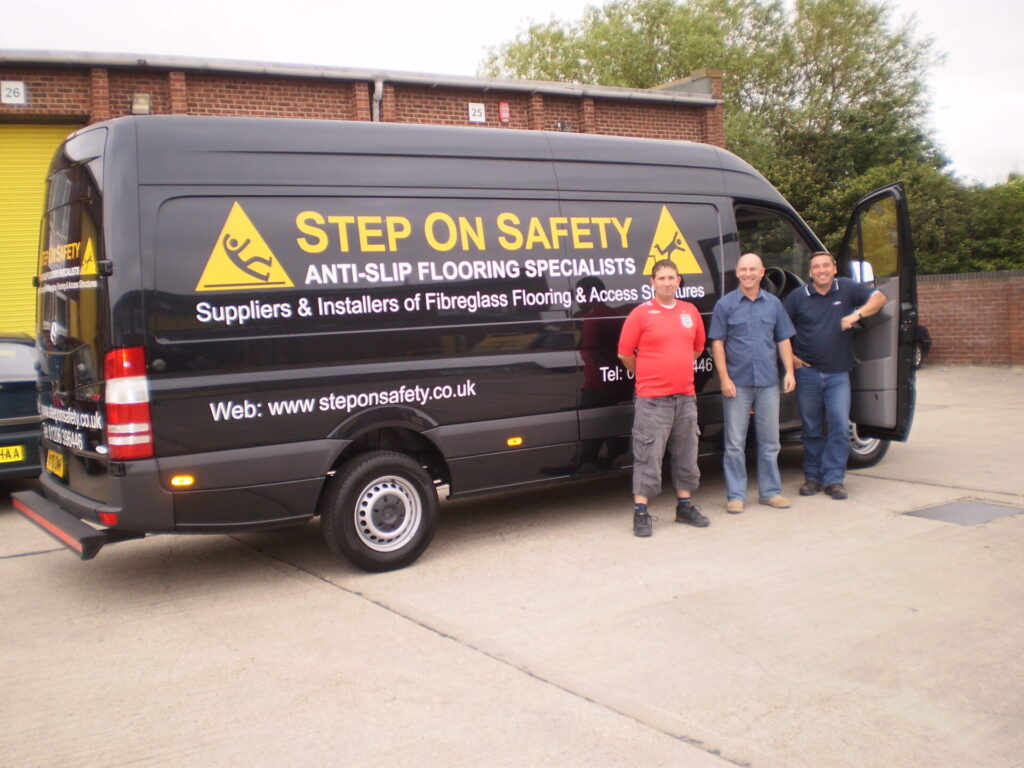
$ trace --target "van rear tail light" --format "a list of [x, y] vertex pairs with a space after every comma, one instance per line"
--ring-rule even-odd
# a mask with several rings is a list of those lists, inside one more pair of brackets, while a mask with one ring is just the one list
[[113, 350], [107, 353], [105, 359], [107, 440], [110, 458], [114, 460], [144, 459], [153, 457], [153, 440], [144, 349], [140, 346]]

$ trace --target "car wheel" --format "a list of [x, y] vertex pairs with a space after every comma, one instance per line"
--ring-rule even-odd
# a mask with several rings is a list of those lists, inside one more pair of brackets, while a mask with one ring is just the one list
[[850, 428], [850, 452], [848, 462], [848, 466], [852, 468], [862, 468], [874, 466], [880, 462], [887, 452], [890, 446], [890, 440], [859, 436], [857, 426], [851, 423]]
[[913, 350], [913, 360], [915, 369], [919, 369], [923, 362], [924, 356], [923, 351], [921, 345], [915, 343]]
[[414, 562], [425, 550], [434, 534], [438, 515], [438, 497], [430, 476], [416, 461], [406, 455], [394, 452], [376, 451], [358, 455], [342, 465], [324, 490], [319, 507], [322, 534], [329, 547], [364, 570], [377, 572], [402, 568]]

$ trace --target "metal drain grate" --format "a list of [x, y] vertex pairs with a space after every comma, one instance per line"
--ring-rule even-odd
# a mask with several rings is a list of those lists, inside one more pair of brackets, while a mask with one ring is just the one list
[[961, 500], [937, 506], [930, 507], [907, 513], [908, 515], [958, 524], [967, 526], [987, 523], [1000, 518], [1021, 514], [1024, 510], [1014, 507], [1003, 506], [984, 502], [968, 500]]

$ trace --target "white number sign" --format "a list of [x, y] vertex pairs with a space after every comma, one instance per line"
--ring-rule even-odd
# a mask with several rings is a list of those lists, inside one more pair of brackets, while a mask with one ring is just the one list
[[18, 105], [22, 105], [26, 104], [26, 90], [23, 82], [19, 81], [0, 81], [0, 100], [3, 104]]

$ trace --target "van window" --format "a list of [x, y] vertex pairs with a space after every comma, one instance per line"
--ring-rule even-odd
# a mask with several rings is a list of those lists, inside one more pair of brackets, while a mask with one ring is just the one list
[[82, 394], [101, 378], [96, 363], [101, 359], [100, 348], [107, 303], [105, 281], [100, 279], [98, 264], [104, 258], [100, 193], [88, 168], [78, 163], [58, 168], [48, 179], [47, 209], [42, 224], [39, 275], [38, 325], [41, 342], [51, 351], [65, 353], [59, 374], [63, 388]]
[[875, 281], [899, 275], [899, 234], [898, 203], [894, 197], [884, 197], [875, 202], [860, 215], [857, 221], [858, 225], [855, 236], [847, 243], [847, 249], [842, 256], [852, 265], [861, 265], [866, 258], [870, 258], [870, 273]]
[[760, 255], [766, 269], [777, 268], [805, 280], [808, 273], [809, 263], [809, 256], [813, 251], [812, 247], [787, 217], [773, 210], [749, 206], [737, 206], [735, 212], [740, 249], [740, 253], [756, 253]]

